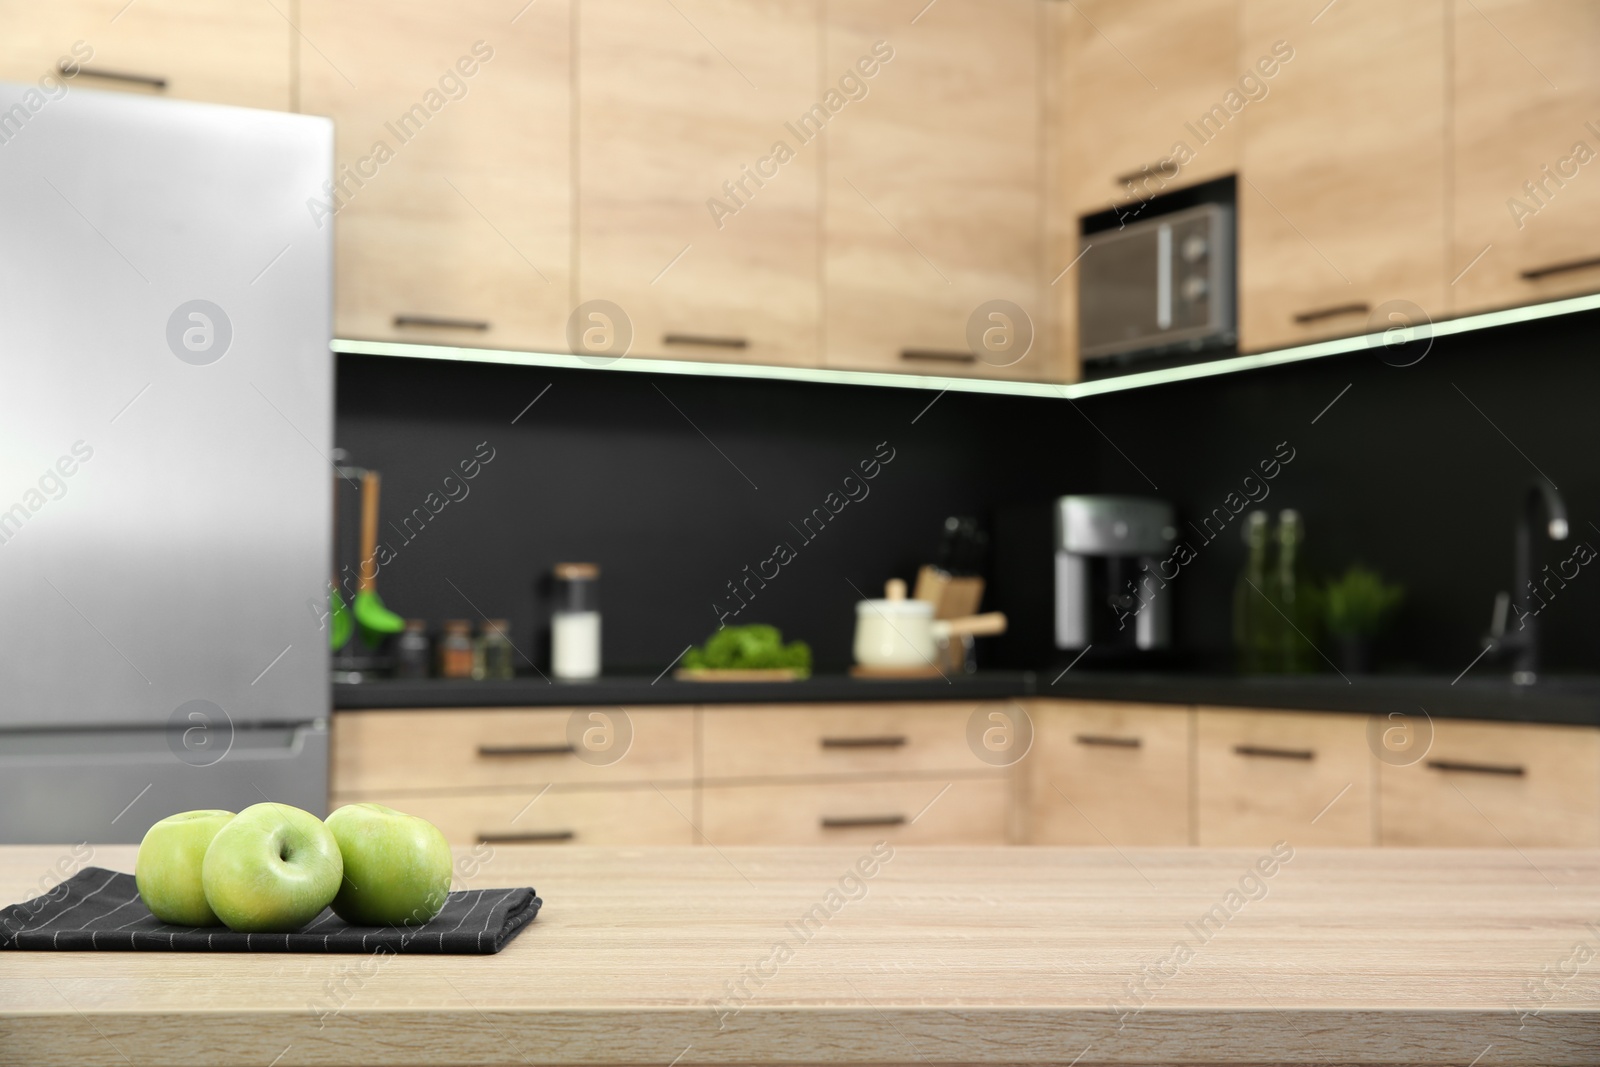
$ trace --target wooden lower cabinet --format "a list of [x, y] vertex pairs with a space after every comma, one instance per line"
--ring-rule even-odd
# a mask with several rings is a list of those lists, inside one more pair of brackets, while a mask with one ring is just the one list
[[[896, 776], [920, 772], [971, 774], [989, 769], [974, 753], [967, 736], [975, 708], [963, 702], [940, 702], [741, 706], [709, 707], [702, 710], [703, 775], [708, 778], [846, 775]], [[992, 701], [993, 710], [1016, 714], [1017, 705]]]
[[866, 845], [880, 840], [909, 845], [1001, 845], [1009, 842], [1010, 781], [999, 775], [981, 779], [922, 779], [895, 781], [774, 782], [750, 785], [706, 785], [702, 791], [702, 829], [712, 845]]
[[694, 775], [694, 710], [686, 708], [625, 709], [597, 706], [573, 708], [346, 711], [335, 715], [333, 731], [333, 791], [366, 799], [375, 794], [457, 790], [461, 791], [571, 783], [595, 785], [650, 782], [686, 784]]
[[1025, 778], [1024, 838], [1029, 844], [1105, 846], [1144, 845], [1184, 845], [1192, 842], [1191, 811], [1192, 780], [1190, 755], [1193, 712], [1185, 706], [1043, 700], [1032, 705], [1034, 745], [1020, 766]]
[[352, 800], [377, 802], [432, 821], [453, 845], [486, 844], [566, 844], [612, 846], [635, 845], [691, 845], [700, 843], [693, 829], [693, 790], [685, 787], [656, 789], [647, 785], [639, 788], [592, 790], [540, 790], [452, 795], [425, 795], [407, 794], [348, 797], [334, 794], [333, 807]]
[[[1600, 847], [1600, 727], [1435, 719], [1430, 744], [1407, 766], [1372, 739], [1381, 722], [1368, 715], [1048, 699], [1018, 702], [886, 702], [690, 707], [341, 711], [333, 717], [332, 804], [371, 800], [431, 819], [453, 843], [563, 843], [606, 845], [862, 845], [880, 840], [919, 845], [1178, 846], [1269, 848], [1280, 839], [1294, 846]], [[1031, 745], [1013, 762], [979, 756], [991, 735], [1017, 742], [1031, 723]], [[619, 759], [597, 758], [590, 741], [623, 745]]]
[[1433, 723], [1432, 743], [1421, 758], [1407, 766], [1379, 765], [1379, 837], [1381, 844], [1409, 846], [1600, 847], [1600, 731], [1587, 727], [1441, 720]]
[[1373, 803], [1375, 758], [1367, 743], [1368, 716], [1309, 712], [1249, 711], [1201, 707], [1196, 710], [1195, 755], [1196, 793], [1196, 844], [1208, 847], [1266, 847], [1282, 839], [1292, 845], [1362, 846], [1376, 844]]

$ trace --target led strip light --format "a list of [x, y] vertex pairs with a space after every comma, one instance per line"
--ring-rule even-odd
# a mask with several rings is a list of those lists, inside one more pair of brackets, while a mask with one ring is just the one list
[[[1383, 333], [1371, 333], [1271, 351], [1072, 384], [1028, 382], [808, 367], [795, 367], [627, 357], [604, 363], [578, 355], [394, 342], [335, 339], [330, 347], [337, 353], [569, 369], [853, 385], [1061, 399], [1071, 399], [1235, 373], [1378, 348], [1384, 345]], [[1423, 327], [1432, 339], [1600, 309], [1600, 294], [1459, 317]]]

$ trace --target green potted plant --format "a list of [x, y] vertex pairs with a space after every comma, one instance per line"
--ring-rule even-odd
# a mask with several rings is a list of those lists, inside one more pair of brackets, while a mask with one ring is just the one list
[[1369, 673], [1372, 668], [1372, 643], [1389, 622], [1405, 598], [1403, 587], [1385, 582], [1377, 572], [1357, 564], [1349, 567], [1343, 576], [1329, 581], [1322, 592], [1323, 617], [1327, 632], [1337, 640], [1341, 669], [1348, 673]]

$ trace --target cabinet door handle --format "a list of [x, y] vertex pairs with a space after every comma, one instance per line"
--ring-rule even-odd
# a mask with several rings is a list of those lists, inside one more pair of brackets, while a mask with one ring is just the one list
[[1098, 735], [1078, 734], [1074, 739], [1079, 745], [1129, 748], [1136, 749], [1142, 747], [1142, 739], [1135, 737], [1122, 737]]
[[745, 337], [704, 335], [676, 333], [668, 333], [663, 335], [662, 341], [663, 345], [682, 345], [744, 349], [748, 347], [748, 341]]
[[550, 831], [513, 834], [478, 834], [478, 842], [485, 844], [539, 844], [568, 842], [576, 839], [576, 833], [571, 830], [556, 830]]
[[569, 755], [575, 752], [574, 744], [539, 745], [480, 745], [477, 751], [479, 758], [498, 758], [539, 757]]
[[393, 317], [393, 325], [397, 328], [419, 327], [430, 328], [445, 328], [486, 331], [490, 328], [490, 322], [483, 320], [469, 320], [435, 316], [398, 314]]
[[1180, 168], [1176, 167], [1174, 160], [1170, 158], [1163, 158], [1134, 171], [1129, 172], [1116, 177], [1113, 182], [1121, 186], [1130, 186], [1151, 175], [1169, 180], [1177, 177], [1180, 172]]
[[158, 90], [165, 90], [168, 84], [167, 79], [161, 77], [78, 66], [75, 72], [69, 74], [69, 64], [59, 63], [57, 73], [65, 78], [81, 76], [146, 86]]
[[899, 826], [907, 824], [906, 816], [900, 814], [890, 815], [838, 817], [821, 817], [820, 822], [821, 829], [845, 829], [854, 828]]
[[1236, 745], [1233, 750], [1236, 755], [1248, 757], [1257, 757], [1309, 761], [1313, 760], [1315, 755], [1314, 750], [1306, 749], [1289, 749], [1266, 746], [1246, 745]]
[[1428, 769], [1444, 772], [1458, 772], [1520, 777], [1526, 774], [1525, 768], [1520, 765], [1488, 764], [1441, 759], [1425, 761]]
[[821, 748], [828, 749], [898, 748], [907, 745], [907, 738], [903, 735], [886, 735], [882, 736], [846, 737], [824, 737], [820, 739]]
[[976, 361], [976, 355], [970, 351], [926, 349], [915, 349], [909, 348], [900, 350], [899, 359], [909, 361], [929, 361], [963, 363], [972, 363]]
[[1520, 277], [1527, 281], [1535, 281], [1550, 276], [1596, 268], [1600, 266], [1600, 256], [1554, 264], [1522, 271]]
[[1298, 324], [1308, 324], [1332, 318], [1348, 315], [1366, 314], [1370, 312], [1370, 305], [1364, 301], [1299, 312], [1293, 315], [1293, 321]]

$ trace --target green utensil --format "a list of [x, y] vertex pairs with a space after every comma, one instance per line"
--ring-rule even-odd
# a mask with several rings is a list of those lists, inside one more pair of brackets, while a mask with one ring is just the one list
[[403, 617], [387, 609], [376, 592], [371, 590], [359, 590], [353, 602], [353, 612], [355, 623], [359, 626], [363, 640], [370, 648], [379, 644], [385, 636], [404, 631], [405, 621]]
[[358, 590], [353, 602], [353, 613], [364, 643], [369, 647], [376, 647], [386, 636], [402, 632], [405, 625], [404, 618], [387, 609], [376, 590], [376, 551], [380, 478], [377, 472], [367, 470], [362, 479], [361, 557], [358, 567]]
[[330, 587], [330, 648], [335, 651], [343, 647], [350, 639], [354, 625], [351, 614], [344, 600], [340, 595], [336, 587]]

